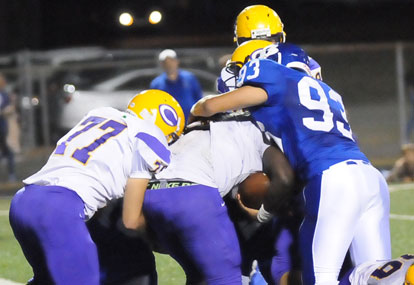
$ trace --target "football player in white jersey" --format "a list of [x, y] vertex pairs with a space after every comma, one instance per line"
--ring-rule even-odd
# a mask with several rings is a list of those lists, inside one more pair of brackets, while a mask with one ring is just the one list
[[[170, 167], [156, 176], [157, 180], [149, 183], [149, 189], [146, 193], [143, 208], [147, 224], [152, 229], [162, 246], [183, 268], [187, 276], [187, 282], [191, 284], [202, 282], [209, 284], [241, 284], [240, 257], [240, 249], [234, 226], [228, 216], [226, 206], [222, 198], [237, 184], [244, 180], [251, 173], [263, 170], [269, 173], [272, 191], [292, 191], [293, 173], [282, 153], [278, 150], [264, 143], [262, 133], [256, 125], [249, 121], [250, 117], [243, 115], [226, 114], [216, 119], [211, 119], [206, 123], [196, 122], [188, 127], [189, 131], [171, 146], [172, 157]], [[269, 218], [263, 210], [258, 213], [258, 219]], [[269, 158], [276, 156], [277, 166], [271, 165], [275, 160]], [[264, 157], [264, 169], [262, 165], [262, 157]]]
[[22, 248], [24, 255], [34, 270], [34, 284], [99, 284], [99, 269], [97, 251], [84, 222], [88, 219], [100, 208], [104, 207], [109, 200], [124, 196], [122, 219], [126, 228], [137, 229], [142, 221], [142, 205], [147, 184], [152, 175], [164, 169], [170, 162], [170, 154], [167, 141], [179, 135], [183, 131], [184, 119], [183, 112], [177, 101], [167, 93], [159, 90], [146, 90], [132, 98], [125, 113], [109, 107], [91, 110], [77, 125], [58, 141], [57, 146], [41, 170], [24, 180], [25, 186], [14, 197], [11, 203], [9, 218], [15, 236]]
[[365, 262], [356, 267], [352, 270], [341, 280], [340, 285], [359, 285], [363, 284], [372, 285], [410, 285], [414, 284], [414, 255], [407, 254], [395, 259], [373, 262]]

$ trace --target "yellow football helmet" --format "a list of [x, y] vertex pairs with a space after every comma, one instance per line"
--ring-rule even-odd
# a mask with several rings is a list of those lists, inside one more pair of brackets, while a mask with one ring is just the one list
[[277, 13], [272, 9], [264, 5], [253, 5], [247, 7], [240, 12], [236, 20], [234, 32], [234, 41], [239, 45], [246, 41], [254, 39], [265, 39], [274, 42], [285, 42], [286, 34], [283, 30], [283, 24]]
[[414, 264], [410, 266], [406, 274], [406, 276], [405, 280], [404, 285], [414, 285]]
[[252, 59], [258, 57], [259, 53], [261, 49], [268, 46], [272, 44], [271, 42], [264, 40], [249, 40], [251, 41], [244, 42], [235, 49], [233, 53], [230, 61], [226, 67], [230, 70], [234, 71], [238, 76], [238, 72], [243, 66], [243, 65]]
[[168, 143], [171, 143], [177, 139], [183, 132], [185, 121], [184, 113], [180, 105], [176, 99], [166, 92], [155, 89], [148, 89], [150, 90], [145, 90], [134, 96], [130, 101], [127, 108], [127, 112], [134, 114], [140, 118], [151, 122], [158, 126], [167, 138]]

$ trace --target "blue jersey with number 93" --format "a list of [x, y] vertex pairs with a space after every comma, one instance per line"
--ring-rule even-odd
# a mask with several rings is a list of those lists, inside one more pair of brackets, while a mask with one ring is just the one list
[[271, 60], [265, 59], [256, 59], [247, 63], [240, 72], [237, 86], [248, 85], [262, 88], [267, 92], [268, 100], [263, 104], [249, 109], [255, 119], [263, 124], [267, 132], [281, 140], [281, 146], [292, 166], [302, 178], [306, 180], [328, 168], [335, 163], [349, 159], [360, 159], [368, 161], [366, 157], [360, 150], [353, 137], [346, 115], [341, 96], [326, 84], [309, 76], [302, 72], [288, 68]]

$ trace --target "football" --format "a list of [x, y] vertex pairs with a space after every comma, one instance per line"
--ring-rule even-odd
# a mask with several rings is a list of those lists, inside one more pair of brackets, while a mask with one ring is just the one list
[[259, 209], [267, 192], [268, 192], [270, 185], [270, 181], [266, 174], [262, 172], [258, 172], [249, 175], [243, 182], [239, 184], [238, 188], [238, 192], [240, 195], [241, 202], [246, 206], [250, 208]]

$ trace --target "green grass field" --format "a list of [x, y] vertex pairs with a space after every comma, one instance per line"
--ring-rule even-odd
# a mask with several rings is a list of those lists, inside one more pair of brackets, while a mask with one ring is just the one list
[[[390, 187], [391, 195], [391, 223], [392, 243], [393, 257], [397, 257], [405, 253], [414, 253], [414, 190], [414, 184], [403, 184], [399, 185], [393, 185]], [[25, 260], [19, 247], [11, 231], [8, 220], [8, 211], [10, 198], [0, 198], [0, 278], [21, 282], [27, 281], [32, 275], [31, 269]], [[169, 256], [156, 254], [157, 265], [157, 269], [159, 276], [159, 284], [185, 284], [185, 278], [182, 269]]]

